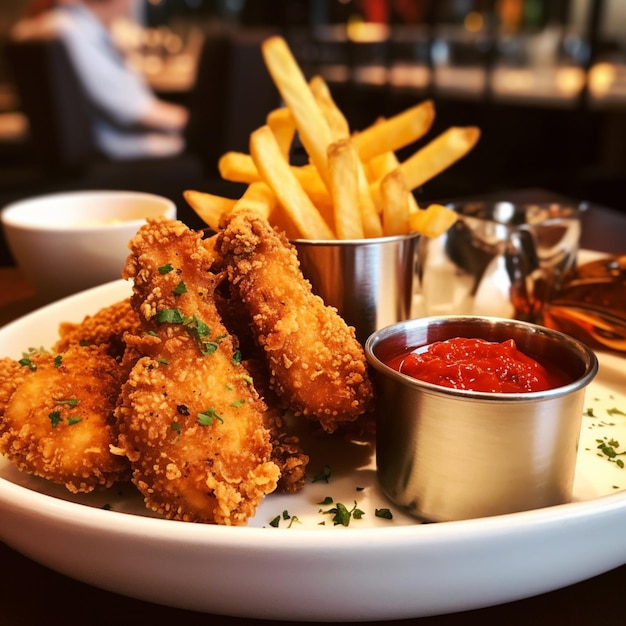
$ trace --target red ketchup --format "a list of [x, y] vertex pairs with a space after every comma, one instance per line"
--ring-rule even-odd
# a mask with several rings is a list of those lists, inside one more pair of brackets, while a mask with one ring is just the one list
[[450, 388], [483, 392], [514, 393], [543, 391], [564, 385], [571, 381], [563, 372], [551, 369], [549, 370], [537, 361], [518, 350], [513, 339], [498, 343], [476, 338], [463, 338], [459, 337], [431, 344], [424, 350], [423, 348], [392, 359], [388, 365], [404, 374], [423, 381]]

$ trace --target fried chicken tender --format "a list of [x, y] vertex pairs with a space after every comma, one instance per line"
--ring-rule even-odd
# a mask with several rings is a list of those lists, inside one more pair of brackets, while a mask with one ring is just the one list
[[213, 293], [220, 278], [210, 270], [214, 259], [199, 235], [180, 222], [156, 220], [143, 226], [130, 244], [131, 251], [123, 275], [134, 280], [131, 304], [140, 317], [143, 333], [126, 333], [128, 348], [139, 356], [123, 388], [117, 412], [121, 431], [117, 451], [130, 459], [133, 470], [133, 481], [143, 495], [148, 507], [171, 519], [230, 525], [244, 525], [265, 495], [275, 490], [279, 476], [279, 468], [271, 459], [270, 431], [265, 426], [268, 408], [255, 390], [250, 374], [237, 358], [236, 343], [224, 326], [216, 309]]
[[277, 233], [265, 219], [252, 211], [233, 211], [218, 234], [215, 247], [226, 263], [229, 281], [250, 315], [252, 332], [265, 353], [270, 371], [270, 383], [273, 390], [294, 412], [318, 420], [325, 431], [333, 433], [341, 424], [355, 420], [369, 410], [374, 394], [363, 349], [356, 339], [354, 329], [348, 326], [333, 307], [326, 306], [321, 298], [313, 294], [310, 283], [302, 275], [295, 249], [282, 234]]
[[22, 361], [3, 359], [0, 365], [0, 450], [23, 471], [63, 485], [72, 493], [89, 492], [99, 485], [106, 487], [130, 478], [130, 468], [127, 459], [111, 454], [110, 445], [117, 442], [114, 410], [123, 377], [120, 365], [100, 348], [74, 345], [61, 355], [41, 353], [31, 355]]
[[139, 318], [131, 306], [128, 298], [103, 308], [93, 315], [87, 315], [81, 323], [62, 322], [59, 327], [59, 338], [52, 349], [57, 352], [64, 352], [73, 344], [90, 345], [98, 345], [104, 347], [109, 354], [117, 359], [121, 358], [125, 350], [125, 345], [123, 341], [123, 334], [127, 331], [134, 331], [139, 325]]

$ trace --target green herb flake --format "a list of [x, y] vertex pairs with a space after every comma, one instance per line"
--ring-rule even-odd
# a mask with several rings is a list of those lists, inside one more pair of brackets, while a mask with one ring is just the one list
[[157, 322], [162, 323], [183, 324], [185, 320], [185, 316], [183, 314], [179, 309], [175, 308], [176, 309], [163, 309], [157, 313]]
[[79, 404], [79, 400], [75, 398], [70, 398], [72, 399], [60, 400], [55, 400], [54, 402], [55, 404], [66, 405], [73, 407], [77, 406]]
[[615, 407], [608, 409], [607, 410], [607, 414], [610, 416], [617, 415], [626, 416], [625, 412]]
[[51, 424], [53, 428], [56, 428], [58, 424], [62, 421], [62, 418], [59, 411], [52, 411], [48, 416], [50, 420]]
[[62, 358], [63, 358], [61, 354], [59, 354], [54, 357], [54, 366], [55, 368], [59, 368], [62, 364]]
[[187, 293], [187, 289], [186, 285], [184, 281], [180, 281], [173, 291], [173, 294], [177, 296], [182, 294]]
[[606, 438], [602, 439], [595, 439], [598, 444], [597, 448], [603, 456], [604, 455], [611, 462], [613, 462], [622, 469], [624, 468], [624, 461], [617, 457], [626, 455], [626, 451], [617, 451], [620, 446], [618, 441], [613, 438], [609, 439]]
[[160, 267], [158, 269], [159, 274], [164, 275], [170, 273], [174, 269], [171, 263], [167, 263], [167, 264]]
[[215, 407], [210, 407], [208, 410], [202, 413], [198, 413], [198, 423], [202, 426], [209, 426], [213, 424], [215, 420], [219, 421], [220, 423], [224, 422], [223, 418], [217, 414]]
[[77, 424], [81, 422], [83, 418], [74, 417], [70, 417], [69, 419], [68, 417], [68, 424], [71, 426]]
[[317, 504], [323, 505], [327, 505], [325, 506], [332, 504], [334, 501], [332, 497], [330, 496], [326, 496], [323, 501], [322, 501]]
[[19, 359], [18, 363], [22, 366], [28, 367], [31, 371], [36, 371], [37, 367], [31, 360], [31, 359], [27, 357], [22, 357], [24, 358]]
[[244, 399], [240, 399], [235, 401], [230, 405], [233, 406], [231, 407], [238, 408], [244, 404], [245, 404], [245, 400]]
[[352, 509], [348, 509], [343, 503], [337, 503], [336, 506], [323, 512], [323, 514], [328, 514], [332, 515], [332, 520], [334, 525], [349, 526], [351, 519], [359, 520], [364, 516], [364, 512], [360, 509], [357, 508], [356, 500]]
[[320, 482], [324, 481], [324, 482], [328, 483], [331, 475], [330, 467], [326, 465], [319, 473], [314, 476], [312, 482]]
[[270, 526], [275, 528], [279, 527], [281, 517], [278, 515], [269, 522], [269, 524]]
[[585, 416], [590, 417], [595, 417], [594, 410], [592, 407], [588, 407], [584, 413]]
[[232, 359], [232, 363], [235, 365], [240, 365], [242, 361], [242, 356], [240, 351], [236, 350], [233, 355]]
[[301, 523], [298, 517], [294, 515], [295, 516], [291, 516], [287, 528], [291, 528], [292, 527], [294, 523]]
[[381, 509], [375, 509], [375, 516], [380, 518], [387, 519], [391, 520], [393, 517], [393, 515], [389, 508], [383, 508]]
[[157, 360], [160, 364], [167, 365], [169, 365], [169, 360], [163, 357], [159, 357]]

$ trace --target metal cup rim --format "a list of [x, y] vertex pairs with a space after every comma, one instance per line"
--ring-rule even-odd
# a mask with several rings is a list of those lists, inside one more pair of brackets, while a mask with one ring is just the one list
[[[441, 315], [412, 319], [392, 324], [376, 331], [367, 338], [364, 348], [368, 364], [383, 375], [390, 377], [408, 387], [443, 396], [461, 398], [469, 398], [489, 402], [534, 402], [563, 396], [579, 390], [587, 386], [597, 374], [599, 365], [595, 352], [582, 342], [562, 332], [529, 322], [492, 316], [460, 315]], [[381, 342], [399, 332], [401, 328], [408, 329], [419, 326], [442, 325], [450, 322], [465, 323], [470, 325], [495, 324], [511, 327], [546, 336], [569, 347], [572, 351], [578, 353], [585, 362], [585, 371], [581, 376], [567, 384], [544, 391], [512, 393], [496, 392], [484, 392], [450, 388], [420, 380], [399, 372], [382, 361], [376, 354], [376, 348]]]

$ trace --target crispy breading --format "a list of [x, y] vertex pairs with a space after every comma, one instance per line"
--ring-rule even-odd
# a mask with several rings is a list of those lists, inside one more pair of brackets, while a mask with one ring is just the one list
[[265, 417], [265, 424], [270, 432], [272, 447], [272, 461], [280, 468], [280, 476], [277, 487], [277, 491], [283, 493], [297, 493], [304, 486], [309, 457], [303, 450], [299, 437], [287, 431], [287, 422], [282, 404], [274, 393], [269, 387], [268, 371], [264, 360], [254, 359], [246, 359], [245, 363], [253, 378], [255, 387], [269, 408]]
[[60, 356], [47, 353], [32, 354], [23, 365], [11, 365], [5, 358], [2, 372], [12, 371], [13, 376], [3, 380], [1, 386], [4, 405], [0, 422], [0, 451], [15, 463], [18, 469], [66, 486], [72, 492], [88, 492], [100, 485], [108, 487], [118, 481], [130, 479], [130, 469], [127, 460], [111, 453], [109, 446], [117, 441], [116, 425], [113, 413], [122, 381], [123, 371], [119, 364], [100, 348], [73, 345]]
[[243, 526], [264, 496], [276, 489], [280, 468], [271, 460], [272, 448], [269, 431], [265, 424], [268, 409], [256, 391], [249, 372], [237, 358], [236, 343], [224, 326], [216, 309], [213, 293], [220, 278], [211, 271], [213, 259], [199, 235], [180, 222], [152, 221], [141, 228], [130, 244], [131, 251], [123, 275], [134, 280], [131, 302], [141, 321], [141, 332], [125, 335], [130, 348], [140, 356], [123, 388], [117, 414], [120, 420], [119, 452], [129, 456], [133, 469], [133, 481], [144, 496], [147, 506], [171, 519]]
[[139, 323], [139, 318], [131, 306], [129, 298], [123, 300], [103, 308], [93, 315], [87, 315], [81, 323], [62, 322], [59, 327], [59, 338], [53, 347], [55, 352], [64, 352], [70, 346], [75, 344], [88, 345], [99, 345], [104, 347], [110, 355], [119, 358], [123, 355], [125, 347], [123, 340], [124, 332], [136, 329]]
[[253, 212], [243, 210], [233, 212], [225, 222], [223, 230], [217, 235], [216, 250], [225, 259], [230, 284], [244, 304], [250, 316], [252, 330], [260, 346], [264, 349], [271, 375], [270, 382], [272, 389], [297, 413], [318, 420], [326, 431], [333, 432], [341, 423], [353, 421], [368, 410], [374, 396], [363, 349], [356, 339], [354, 329], [348, 326], [333, 307], [327, 306], [320, 297], [312, 293], [311, 284], [302, 276], [296, 251], [283, 234], [277, 233], [264, 218]]

